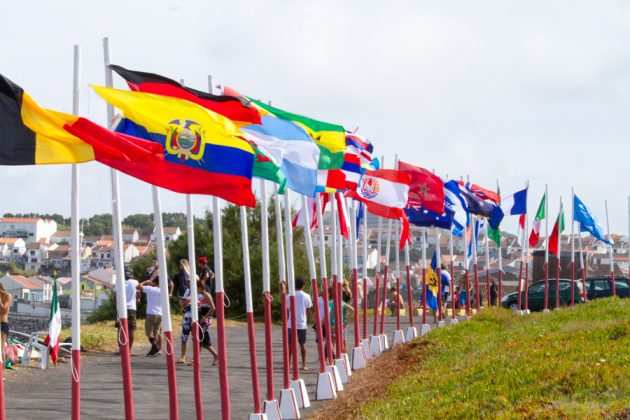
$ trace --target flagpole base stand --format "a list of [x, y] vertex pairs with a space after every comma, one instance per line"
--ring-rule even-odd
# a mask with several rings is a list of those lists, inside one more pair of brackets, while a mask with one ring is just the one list
[[444, 327], [446, 324], [444, 320], [442, 320], [438, 322], [437, 327], [440, 328]]
[[389, 348], [389, 344], [387, 336], [384, 334], [383, 334], [379, 336], [379, 338], [381, 342], [381, 347], [382, 351], [388, 350]]
[[294, 390], [291, 388], [286, 389], [281, 390], [279, 406], [282, 419], [300, 419], [300, 412]]
[[263, 413], [255, 414], [257, 413], [250, 413], [248, 419], [249, 420], [268, 420], [268, 417]]
[[532, 312], [528, 309], [524, 310], [523, 309], [523, 313], [524, 315], [528, 315]]
[[344, 384], [348, 383], [348, 379], [349, 379], [347, 374], [345, 362], [343, 358], [339, 359], [335, 359], [334, 364], [334, 365], [337, 369], [341, 383]]
[[371, 355], [369, 341], [368, 339], [361, 339], [361, 345], [363, 349], [366, 360], [367, 360], [371, 359]]
[[310, 400], [306, 388], [305, 384], [303, 379], [291, 380], [290, 387], [294, 390], [296, 400], [299, 408], [306, 408], [310, 407]]
[[421, 327], [420, 331], [420, 335], [422, 336], [428, 333], [430, 330], [431, 329], [429, 324], [422, 324]]
[[541, 312], [545, 313], [549, 313], [551, 311], [549, 309], [545, 309]]
[[326, 368], [327, 372], [329, 372], [332, 378], [334, 387], [337, 392], [339, 392], [343, 391], [343, 384], [341, 380], [338, 368], [334, 365], [331, 365]]
[[352, 362], [352, 370], [356, 370], [365, 368], [366, 366], [366, 361], [364, 351], [362, 346], [358, 346], [360, 347], [354, 347], [353, 349]]
[[459, 323], [458, 319], [456, 318], [448, 318], [447, 320], [447, 324], [450, 325], [454, 325]]
[[282, 417], [279, 404], [277, 400], [265, 400], [263, 403], [263, 412], [265, 413], [268, 420], [282, 420]]
[[352, 371], [349, 357], [347, 353], [344, 353], [341, 355], [344, 362], [344, 365], [346, 370], [346, 374], [348, 378], [351, 376], [352, 376]]
[[395, 330], [393, 335], [392, 344], [393, 342], [393, 347], [396, 347], [398, 345], [404, 344], [405, 340], [405, 338], [402, 330]]
[[382, 351], [381, 344], [379, 337], [380, 336], [371, 336], [370, 339], [370, 351], [372, 356], [374, 357], [380, 355], [381, 351]]
[[416, 338], [417, 336], [417, 331], [415, 327], [413, 327], [409, 326], [406, 331], [405, 339], [406, 341], [410, 341]]
[[324, 400], [332, 400], [337, 396], [332, 376], [329, 372], [323, 372], [319, 374], [317, 382], [315, 400], [319, 401]]

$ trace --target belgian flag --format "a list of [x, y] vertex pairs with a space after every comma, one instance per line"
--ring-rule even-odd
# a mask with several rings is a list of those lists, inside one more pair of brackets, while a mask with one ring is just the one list
[[[247, 144], [243, 145], [245, 160], [241, 163], [243, 175], [217, 174], [217, 165], [201, 166], [187, 165], [182, 159], [173, 159], [162, 144], [107, 129], [84, 118], [42, 108], [21, 88], [0, 74], [0, 165], [26, 165], [76, 163], [96, 161], [151, 184], [180, 193], [214, 195], [238, 205], [254, 207], [256, 203], [251, 188], [251, 175], [255, 151]], [[225, 153], [219, 152], [212, 160], [230, 160]]]

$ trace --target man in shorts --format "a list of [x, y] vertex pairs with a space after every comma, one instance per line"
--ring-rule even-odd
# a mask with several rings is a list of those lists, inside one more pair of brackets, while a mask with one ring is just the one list
[[161, 354], [162, 336], [162, 316], [161, 297], [159, 283], [159, 277], [155, 277], [154, 279], [145, 281], [137, 286], [137, 290], [144, 292], [147, 299], [145, 326], [145, 333], [151, 345], [151, 350], [146, 354], [153, 357]]
[[2, 341], [0, 344], [0, 351], [4, 352], [4, 346], [10, 331], [10, 329], [8, 321], [9, 311], [12, 304], [12, 298], [11, 294], [7, 292], [4, 287], [0, 282], [0, 310], [1, 332], [1, 337]]
[[[184, 313], [182, 326], [181, 345], [181, 355], [177, 362], [178, 364], [182, 364], [186, 363], [186, 354], [187, 344], [190, 334], [199, 334], [199, 343], [202, 348], [206, 348], [212, 355], [214, 359], [212, 365], [216, 367], [218, 359], [218, 354], [212, 346], [210, 338], [209, 330], [212, 320], [211, 314], [215, 311], [215, 306], [211, 294], [205, 290], [205, 284], [198, 278], [197, 283], [198, 320], [199, 324], [199, 330], [195, 332], [193, 326], [191, 308], [192, 297], [188, 288], [180, 299], [180, 307]], [[192, 360], [187, 364], [193, 365]]]
[[[300, 346], [302, 361], [302, 370], [309, 370], [306, 366], [306, 345], [305, 347], [307, 331], [307, 312], [313, 307], [311, 296], [303, 291], [305, 283], [304, 279], [298, 277], [295, 281], [295, 302], [296, 322], [298, 342]], [[291, 316], [288, 317], [289, 341], [290, 343], [292, 339], [292, 333]], [[287, 308], [290, 309], [290, 300], [287, 300]], [[298, 356], [291, 354], [293, 358]], [[292, 348], [290, 345], [290, 352]]]
[[[129, 340], [129, 349], [131, 353], [132, 347], [133, 347], [135, 331], [137, 328], [136, 314], [137, 302], [137, 291], [138, 281], [132, 278], [133, 273], [127, 266], [125, 269], [125, 290], [127, 313]], [[116, 287], [114, 287], [114, 302], [116, 302]], [[116, 327], [119, 327], [118, 322]]]

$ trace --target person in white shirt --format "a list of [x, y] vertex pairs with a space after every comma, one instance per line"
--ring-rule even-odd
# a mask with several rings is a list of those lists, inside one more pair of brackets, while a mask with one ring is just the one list
[[[127, 313], [129, 340], [129, 349], [131, 353], [132, 347], [133, 347], [135, 331], [137, 328], [137, 316], [136, 312], [137, 296], [137, 291], [138, 281], [132, 278], [133, 274], [129, 268], [125, 268], [125, 290]], [[114, 302], [116, 302], [116, 287], [114, 287]], [[117, 327], [119, 327], [119, 323], [117, 321]]]
[[[307, 314], [313, 305], [311, 296], [303, 291], [305, 283], [304, 278], [297, 278], [295, 281], [295, 298], [296, 326], [298, 341], [300, 346], [302, 361], [302, 370], [309, 370], [306, 366], [306, 345], [305, 347], [307, 331]], [[289, 315], [288, 319], [289, 339], [289, 343], [291, 343], [292, 337], [292, 330], [291, 318]], [[287, 309], [290, 309], [290, 299], [287, 302]], [[289, 357], [293, 357], [292, 353]]]
[[143, 282], [138, 285], [137, 289], [145, 293], [147, 301], [146, 309], [145, 328], [145, 333], [151, 345], [151, 349], [147, 354], [147, 356], [156, 356], [161, 354], [162, 336], [162, 316], [161, 297], [159, 283], [159, 277], [154, 278]]

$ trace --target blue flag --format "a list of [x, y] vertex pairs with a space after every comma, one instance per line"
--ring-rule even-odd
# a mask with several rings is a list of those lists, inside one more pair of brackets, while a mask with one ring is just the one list
[[609, 240], [605, 238], [602, 228], [597, 221], [594, 215], [576, 195], [574, 195], [574, 220], [580, 224], [580, 232], [588, 232], [596, 238], [604, 243], [611, 244]]
[[427, 306], [431, 308], [433, 311], [437, 311], [438, 307], [437, 294], [438, 296], [438, 282], [437, 267], [438, 269], [437, 260], [437, 253], [435, 250], [428, 270], [426, 276], [426, 296]]
[[356, 216], [356, 223], [357, 241], [360, 237], [361, 233], [362, 220], [364, 216], [365, 208], [364, 210], [365, 205], [361, 202], [358, 202], [359, 204]]

